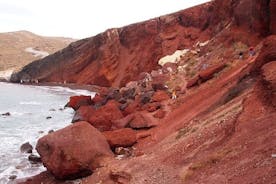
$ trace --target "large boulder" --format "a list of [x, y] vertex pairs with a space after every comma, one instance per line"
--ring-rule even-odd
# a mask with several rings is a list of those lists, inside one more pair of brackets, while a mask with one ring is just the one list
[[91, 105], [92, 103], [91, 96], [87, 96], [82, 95], [78, 96], [71, 96], [69, 101], [66, 106], [69, 107], [73, 108], [75, 110], [79, 109], [80, 105], [81, 106]]
[[39, 139], [36, 148], [41, 157], [42, 161], [44, 165], [56, 178], [61, 179], [73, 179], [86, 176], [91, 174], [93, 170], [99, 167], [102, 163], [105, 158], [113, 155], [105, 138], [98, 130], [86, 122], [78, 122], [67, 127], [47, 135]]
[[118, 129], [120, 130], [109, 131], [103, 132], [103, 134], [106, 138], [111, 148], [113, 149], [117, 147], [129, 147], [136, 143], [137, 139], [136, 135], [136, 131], [130, 128], [129, 128]]
[[96, 128], [101, 131], [106, 131], [111, 130], [111, 129], [113, 122], [114, 121], [123, 118], [123, 115], [120, 109], [119, 108], [119, 103], [114, 100], [110, 100], [107, 104], [103, 106], [96, 110], [95, 111], [92, 115], [91, 113], [88, 120], [88, 122]]

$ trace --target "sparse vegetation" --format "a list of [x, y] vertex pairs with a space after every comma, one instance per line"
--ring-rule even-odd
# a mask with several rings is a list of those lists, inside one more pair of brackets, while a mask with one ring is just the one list
[[179, 130], [177, 135], [175, 139], [177, 139], [177, 140], [186, 135], [191, 129], [188, 127], [184, 127], [186, 128], [183, 128]]

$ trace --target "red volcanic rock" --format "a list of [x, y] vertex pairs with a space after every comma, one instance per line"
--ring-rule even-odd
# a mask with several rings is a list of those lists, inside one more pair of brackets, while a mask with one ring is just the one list
[[133, 119], [129, 124], [130, 127], [133, 128], [137, 129], [144, 128], [150, 128], [156, 126], [155, 122], [153, 122], [153, 121], [148, 115], [148, 114], [142, 112], [138, 112], [134, 114], [134, 118]]
[[81, 106], [75, 113], [73, 119], [72, 118], [72, 123], [80, 121], [88, 121], [90, 116], [95, 113], [95, 109], [91, 106]]
[[225, 63], [221, 63], [223, 64], [218, 64], [214, 66], [212, 66], [204, 70], [199, 72], [199, 76], [201, 80], [202, 79], [204, 81], [205, 81], [213, 77], [215, 73], [217, 73], [221, 71], [221, 70], [225, 68], [226, 64], [225, 66]]
[[165, 117], [166, 113], [164, 110], [160, 109], [152, 116], [159, 119], [163, 119]]
[[102, 104], [104, 100], [104, 97], [98, 94], [97, 94], [93, 97], [92, 102], [94, 104]]
[[116, 120], [123, 118], [123, 115], [118, 106], [119, 106], [117, 102], [113, 100], [109, 100], [107, 104], [103, 106], [98, 109], [92, 114], [89, 117], [88, 122], [96, 128], [101, 131], [106, 131], [111, 130], [112, 124], [113, 121]]
[[151, 99], [152, 101], [153, 102], [160, 102], [166, 100], [168, 100], [170, 98], [167, 92], [162, 90], [160, 90], [156, 91], [153, 95]]
[[161, 104], [158, 102], [152, 102], [154, 103], [149, 103], [145, 104], [142, 108], [142, 110], [145, 110], [149, 112], [153, 112], [161, 108]]
[[192, 78], [187, 80], [187, 88], [190, 88], [196, 85], [197, 85], [199, 78], [199, 77], [197, 74], [196, 76]]
[[73, 118], [72, 122], [82, 121], [86, 121], [88, 122], [96, 128], [101, 131], [106, 131], [111, 130], [112, 125], [113, 121], [123, 118], [123, 115], [119, 108], [119, 103], [113, 100], [109, 100], [108, 103], [102, 106], [98, 109], [95, 109], [91, 106], [81, 106], [76, 112]]
[[271, 61], [273, 62], [270, 62], [266, 64], [262, 67], [262, 73], [264, 80], [268, 82], [272, 89], [272, 90], [276, 91], [276, 61]]
[[113, 149], [117, 147], [129, 147], [136, 143], [137, 140], [136, 135], [136, 131], [135, 131], [130, 128], [125, 128], [121, 129], [112, 131], [107, 131], [103, 132], [103, 134], [106, 138], [111, 148]]
[[140, 110], [141, 105], [139, 101], [139, 98], [137, 98], [133, 101], [127, 102], [128, 104], [126, 108], [125, 108], [123, 112], [126, 116], [127, 115], [131, 114], [137, 111], [138, 110]]
[[264, 40], [263, 46], [260, 52], [260, 53], [256, 59], [255, 63], [254, 61], [253, 71], [259, 71], [262, 66], [266, 63], [270, 62], [271, 61], [276, 61], [276, 35], [272, 35], [268, 37]]
[[125, 117], [121, 119], [115, 120], [114, 120], [112, 124], [112, 128], [111, 128], [112, 130], [124, 128], [134, 119], [134, 114], [130, 114]]
[[168, 76], [163, 74], [164, 75], [160, 75], [153, 77], [152, 86], [152, 87], [155, 91], [160, 90], [167, 90], [166, 83], [167, 79], [168, 81]]
[[75, 111], [81, 106], [91, 105], [92, 103], [91, 96], [86, 96], [82, 95], [80, 96], [72, 96], [71, 95], [70, 100], [66, 106], [69, 107], [73, 108]]
[[93, 170], [100, 166], [102, 161], [103, 161], [104, 157], [112, 156], [112, 153], [104, 136], [96, 129], [87, 122], [78, 122], [74, 124], [62, 129], [47, 135], [39, 139], [36, 148], [41, 157], [42, 161], [44, 165], [56, 178], [61, 179], [72, 179], [81, 177], [86, 176], [91, 174]]

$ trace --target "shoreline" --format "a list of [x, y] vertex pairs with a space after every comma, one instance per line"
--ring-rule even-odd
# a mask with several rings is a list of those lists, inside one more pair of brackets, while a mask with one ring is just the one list
[[22, 83], [24, 84], [19, 83], [15, 83], [7, 81], [0, 81], [1, 82], [12, 84], [16, 84], [30, 86], [42, 86], [59, 87], [65, 87], [69, 88], [73, 90], [86, 90], [92, 92], [99, 93], [103, 91], [105, 91], [111, 87], [103, 87], [95, 85], [80, 84], [72, 83], [62, 84], [64, 83], [51, 82], [33, 83]]

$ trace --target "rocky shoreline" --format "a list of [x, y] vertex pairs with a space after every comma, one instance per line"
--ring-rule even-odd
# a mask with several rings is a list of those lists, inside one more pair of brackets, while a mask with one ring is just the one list
[[[16, 182], [25, 184], [48, 183], [75, 183], [89, 184], [94, 183], [149, 184], [214, 183], [275, 183], [275, 160], [272, 156], [276, 151], [275, 133], [276, 107], [275, 89], [276, 53], [276, 40], [275, 31], [270, 20], [274, 12], [270, 11], [271, 15], [266, 13], [270, 9], [275, 9], [275, 2], [254, 0], [251, 11], [247, 9], [248, 0], [236, 0], [232, 1], [214, 1], [182, 12], [123, 28], [119, 34], [117, 29], [108, 31], [95, 37], [75, 43], [62, 51], [28, 66], [15, 76], [14, 81], [27, 77], [38, 78], [48, 81], [65, 81], [65, 78], [80, 84], [94, 83], [112, 87], [82, 86], [82, 88], [95, 91], [96, 96], [72, 96], [66, 106], [76, 110], [71, 125], [47, 135], [39, 139], [36, 148], [47, 171], [36, 176]], [[58, 69], [49, 63], [55, 58], [61, 62], [67, 61], [65, 57], [70, 57], [69, 65], [73, 63], [78, 66], [67, 72], [68, 66], [62, 69], [63, 73], [50, 74]], [[154, 56], [154, 51], [160, 50], [160, 44], [167, 55], [160, 66], [156, 60], [161, 58], [160, 52]], [[146, 51], [146, 55], [136, 46], [141, 44], [155, 48]], [[155, 45], [138, 42], [153, 37]], [[82, 48], [89, 55], [78, 60]], [[113, 55], [113, 49], [118, 45], [121, 55]], [[148, 67], [141, 57], [149, 59], [152, 64]], [[43, 76], [36, 69], [44, 64], [50, 69], [40, 68]], [[80, 86], [73, 84], [65, 84], [74, 88]], [[128, 60], [124, 58], [131, 58], [127, 66], [123, 65]], [[204, 14], [208, 19], [199, 21]], [[140, 29], [136, 36], [135, 27]], [[175, 30], [182, 30], [175, 34]], [[90, 58], [92, 65], [88, 64]], [[124, 73], [120, 67], [125, 68]], [[72, 75], [77, 70], [77, 75]], [[92, 55], [98, 52], [102, 54]], [[141, 67], [144, 63], [146, 68]]]
[[[255, 67], [263, 61], [260, 57], [264, 57], [261, 53], [258, 57], [250, 58], [229, 70], [221, 65], [210, 67], [198, 73], [198, 76], [203, 76], [200, 83], [196, 82], [193, 85], [186, 86], [193, 82], [183, 80], [182, 83], [176, 83], [176, 89], [177, 98], [174, 100], [172, 91], [168, 88], [167, 84], [171, 82], [175, 82], [175, 78], [169, 78], [173, 75], [179, 75], [179, 73], [167, 72], [168, 67], [164, 67], [162, 72], [158, 74], [154, 71], [150, 74], [145, 73], [141, 74], [139, 81], [133, 81], [121, 88], [98, 88], [97, 94], [93, 97], [89, 96], [72, 96], [66, 106], [75, 109], [75, 114], [72, 121], [73, 124], [65, 128], [49, 134], [39, 139], [36, 148], [41, 157], [43, 163], [49, 173], [43, 173], [33, 178], [27, 179], [24, 183], [34, 183], [38, 181], [50, 181], [50, 183], [64, 183], [48, 176], [50, 172], [56, 179], [62, 180], [75, 179], [89, 176], [88, 183], [93, 183], [98, 170], [103, 170], [107, 169], [112, 165], [120, 162], [125, 163], [129, 161], [144, 157], [152, 150], [151, 145], [157, 144], [161, 139], [160, 134], [168, 135], [168, 131], [172, 131], [166, 122], [169, 121], [174, 125], [177, 120], [177, 115], [173, 115], [179, 110], [188, 102], [184, 100], [190, 96], [202, 94], [201, 89], [207, 93], [210, 83], [216, 83], [216, 86], [222, 90], [225, 88], [228, 92], [221, 96], [217, 94], [220, 104], [222, 99], [229, 101], [229, 96], [231, 93], [232, 86], [239, 85], [239, 81], [251, 72], [255, 72]], [[96, 181], [104, 181], [104, 183], [129, 183], [133, 177], [124, 171], [113, 171], [109, 170], [107, 175], [102, 176]], [[264, 89], [258, 86], [266, 84], [260, 81], [251, 84], [249, 88], [253, 89], [253, 92], [242, 92], [241, 98], [249, 99], [261, 90], [265, 93], [269, 88]], [[261, 78], [273, 85], [273, 78], [267, 69], [273, 68], [276, 62], [267, 61], [269, 66], [262, 67], [262, 75], [254, 79], [257, 81]], [[176, 139], [178, 139], [191, 130], [187, 129], [179, 129]], [[275, 114], [275, 108], [274, 111], [267, 110], [258, 115], [262, 116], [271, 115]], [[222, 120], [228, 122], [232, 119], [240, 118], [242, 115], [237, 116], [233, 111], [230, 120]], [[271, 109], [274, 104], [268, 103], [265, 108]], [[186, 85], [185, 90], [177, 86], [182, 86]], [[230, 86], [224, 85], [232, 81]], [[251, 106], [243, 106], [245, 110]], [[85, 177], [81, 182], [86, 183]], [[201, 114], [198, 118], [204, 119]], [[179, 117], [185, 117], [185, 113]], [[176, 117], [173, 121], [172, 116]], [[227, 132], [229, 128], [225, 127]]]

